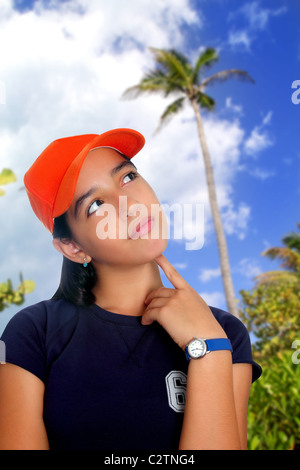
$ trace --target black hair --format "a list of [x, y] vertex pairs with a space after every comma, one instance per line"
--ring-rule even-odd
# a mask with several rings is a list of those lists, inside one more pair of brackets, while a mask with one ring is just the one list
[[[85, 267], [81, 264], [70, 260], [64, 256], [62, 266], [61, 277], [59, 287], [51, 299], [59, 299], [63, 298], [77, 305], [84, 306], [88, 306], [95, 303], [95, 297], [92, 290], [96, 283], [97, 279], [96, 272], [91, 262]], [[53, 238], [59, 238], [61, 241], [66, 243], [73, 239], [71, 231], [67, 219], [67, 214], [65, 213], [54, 219], [54, 223]]]

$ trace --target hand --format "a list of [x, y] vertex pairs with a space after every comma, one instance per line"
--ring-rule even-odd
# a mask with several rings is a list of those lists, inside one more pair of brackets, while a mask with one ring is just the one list
[[226, 337], [225, 332], [215, 318], [208, 306], [197, 292], [189, 285], [169, 262], [164, 255], [160, 255], [155, 260], [162, 269], [175, 289], [162, 287], [152, 292], [146, 297], [145, 302], [147, 306], [142, 317], [142, 325], [148, 325], [156, 321], [164, 328], [178, 345], [183, 349], [193, 337], [209, 338]]

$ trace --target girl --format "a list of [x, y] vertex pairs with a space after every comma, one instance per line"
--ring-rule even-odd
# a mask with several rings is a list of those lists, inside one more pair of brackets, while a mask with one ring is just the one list
[[[53, 245], [64, 255], [60, 286], [53, 298], [24, 309], [13, 317], [1, 337], [6, 345], [6, 364], [0, 365], [0, 449], [165, 449], [240, 449], [246, 447], [246, 413], [251, 382], [259, 377], [261, 369], [252, 359], [248, 333], [240, 321], [228, 313], [208, 306], [196, 292], [179, 274], [163, 255], [167, 242], [164, 233], [164, 219], [161, 211], [151, 211], [160, 204], [152, 189], [137, 171], [131, 159], [144, 145], [143, 135], [131, 129], [115, 129], [100, 135], [84, 135], [59, 139], [48, 146], [25, 175], [25, 184], [31, 205], [36, 215], [53, 235]], [[164, 271], [174, 288], [163, 287], [158, 266]], [[104, 227], [110, 227], [106, 237]]]

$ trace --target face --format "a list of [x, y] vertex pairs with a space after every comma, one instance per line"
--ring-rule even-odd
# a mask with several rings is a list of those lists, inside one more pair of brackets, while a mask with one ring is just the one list
[[145, 263], [153, 259], [163, 252], [167, 245], [166, 222], [158, 200], [153, 190], [138, 172], [132, 163], [126, 160], [115, 150], [108, 148], [99, 148], [89, 152], [83, 164], [77, 183], [72, 203], [67, 213], [69, 225], [71, 229], [75, 243], [82, 252], [89, 256], [95, 267], [105, 264], [118, 265], [128, 265]]

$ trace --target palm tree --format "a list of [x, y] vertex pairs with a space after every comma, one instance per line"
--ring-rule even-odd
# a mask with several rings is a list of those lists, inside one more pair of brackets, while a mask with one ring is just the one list
[[162, 93], [165, 98], [172, 94], [176, 97], [175, 101], [168, 105], [161, 117], [159, 128], [180, 111], [187, 102], [191, 105], [195, 114], [199, 138], [203, 154], [210, 206], [215, 228], [219, 252], [221, 272], [228, 311], [235, 316], [239, 316], [232, 280], [226, 239], [218, 205], [212, 165], [203, 125], [200, 109], [211, 111], [215, 108], [215, 100], [204, 92], [208, 85], [231, 78], [238, 78], [254, 82], [247, 72], [241, 70], [233, 69], [218, 72], [205, 79], [202, 74], [218, 60], [218, 55], [215, 49], [208, 48], [200, 54], [193, 66], [187, 57], [175, 50], [170, 50], [150, 48], [156, 63], [155, 69], [150, 71], [141, 79], [140, 83], [127, 89], [124, 93], [123, 97], [136, 98], [144, 93]]
[[[280, 247], [272, 247], [263, 252], [262, 255], [274, 259], [282, 260], [281, 266], [284, 270], [279, 270], [271, 271], [258, 275], [256, 279], [257, 285], [261, 285], [263, 283], [272, 283], [281, 282], [285, 283], [292, 282], [297, 282], [299, 285], [300, 277], [300, 233], [292, 232], [282, 239], [284, 246]], [[297, 225], [300, 230], [300, 222]]]

